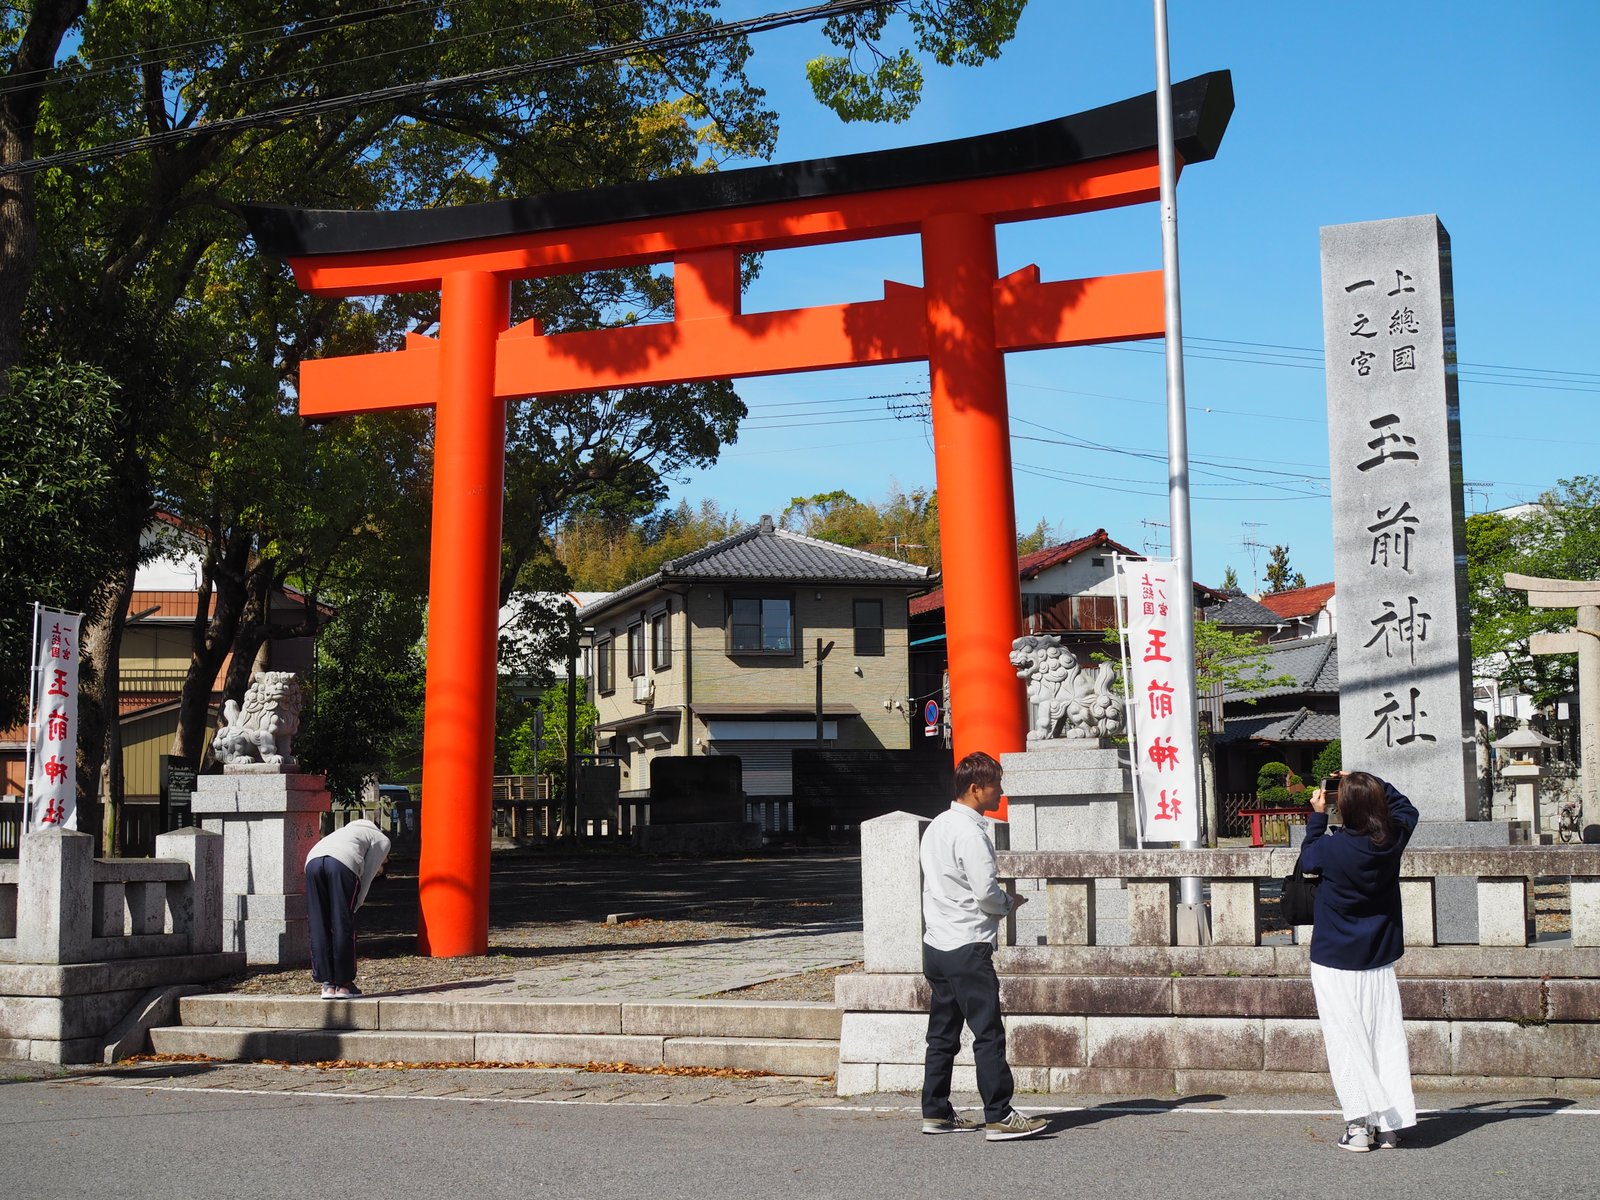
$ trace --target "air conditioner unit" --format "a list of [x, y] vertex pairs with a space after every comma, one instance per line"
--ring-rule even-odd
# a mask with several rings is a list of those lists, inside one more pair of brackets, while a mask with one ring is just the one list
[[641, 675], [633, 678], [635, 702], [642, 704], [652, 702], [654, 694], [654, 688], [653, 679], [647, 676]]

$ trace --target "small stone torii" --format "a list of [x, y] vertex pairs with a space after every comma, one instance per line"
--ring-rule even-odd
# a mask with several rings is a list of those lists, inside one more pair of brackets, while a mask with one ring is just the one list
[[1506, 573], [1503, 580], [1508, 588], [1527, 592], [1530, 607], [1542, 609], [1576, 609], [1575, 628], [1561, 633], [1535, 633], [1530, 639], [1530, 648], [1533, 654], [1577, 653], [1578, 657], [1578, 701], [1582, 811], [1581, 822], [1585, 842], [1598, 840], [1593, 831], [1600, 826], [1600, 581], [1559, 580]]

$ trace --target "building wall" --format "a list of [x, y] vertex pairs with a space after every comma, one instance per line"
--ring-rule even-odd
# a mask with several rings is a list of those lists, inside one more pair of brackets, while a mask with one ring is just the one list
[[[628, 608], [607, 614], [595, 623], [596, 641], [612, 640], [614, 691], [594, 696], [601, 724], [645, 714], [646, 706], [635, 700], [634, 681], [627, 672], [628, 627], [641, 620], [645, 629], [645, 676], [653, 685], [652, 710], [683, 709], [691, 692], [694, 706], [761, 704], [812, 710], [816, 699], [815, 649], [818, 638], [835, 643], [823, 665], [824, 709], [851, 704], [861, 718], [829, 716], [839, 735], [829, 743], [836, 748], [905, 749], [910, 743], [909, 727], [915, 705], [909, 703], [906, 591], [898, 588], [786, 585], [696, 586], [686, 594], [647, 593]], [[793, 600], [795, 653], [729, 656], [727, 620], [729, 594], [785, 596]], [[648, 762], [656, 757], [713, 751], [709, 720], [697, 713], [692, 723], [652, 727], [672, 733], [671, 744], [640, 748], [635, 742], [624, 765], [623, 791], [638, 791], [649, 787]], [[883, 605], [883, 655], [856, 655], [854, 646], [853, 601], [878, 599]], [[668, 609], [672, 658], [665, 671], [654, 668], [649, 617]]]
[[1102, 595], [1109, 596], [1115, 593], [1114, 563], [1111, 552], [1090, 550], [1080, 554], [1065, 562], [1053, 565], [1034, 578], [1021, 580], [1021, 591], [1026, 594]]

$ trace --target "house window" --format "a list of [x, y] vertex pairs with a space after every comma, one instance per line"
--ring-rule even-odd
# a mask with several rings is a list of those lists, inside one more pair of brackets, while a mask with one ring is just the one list
[[600, 695], [607, 695], [613, 693], [615, 689], [613, 649], [613, 641], [610, 637], [597, 641], [595, 646], [597, 690]]
[[629, 627], [627, 637], [627, 670], [630, 678], [643, 675], [645, 671], [645, 637], [644, 624], [640, 622]]
[[653, 670], [658, 671], [666, 670], [671, 667], [672, 651], [670, 637], [670, 612], [663, 611], [652, 616], [650, 622], [650, 632]]
[[733, 653], [771, 653], [792, 654], [794, 650], [793, 603], [790, 598], [768, 597], [734, 597], [730, 603], [729, 650]]
[[854, 652], [858, 656], [883, 656], [885, 652], [883, 621], [883, 602], [879, 600], [858, 600], [853, 601]]
[[1093, 557], [1091, 560], [1091, 566], [1095, 568], [1104, 568], [1106, 564], [1106, 561], [1104, 557]]

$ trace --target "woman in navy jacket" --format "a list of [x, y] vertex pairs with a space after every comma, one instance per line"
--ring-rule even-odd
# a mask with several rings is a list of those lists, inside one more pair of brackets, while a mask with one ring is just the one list
[[1398, 1130], [1416, 1124], [1415, 1106], [1394, 963], [1405, 953], [1399, 881], [1400, 860], [1420, 815], [1407, 798], [1390, 785], [1365, 771], [1335, 775], [1337, 803], [1344, 828], [1328, 833], [1327, 792], [1314, 791], [1299, 863], [1304, 872], [1322, 874], [1315, 900], [1310, 972], [1331, 1075], [1348, 1128], [1338, 1145], [1353, 1152], [1398, 1146]]

